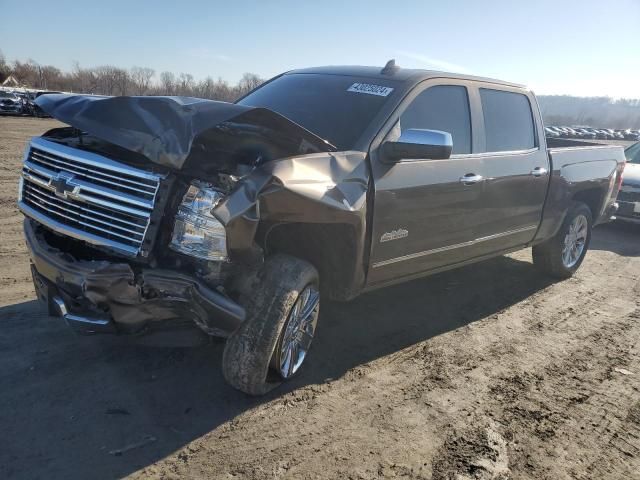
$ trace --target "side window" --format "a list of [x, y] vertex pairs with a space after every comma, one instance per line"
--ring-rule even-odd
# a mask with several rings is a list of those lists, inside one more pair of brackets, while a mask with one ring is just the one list
[[466, 154], [471, 153], [471, 128], [469, 102], [466, 88], [462, 86], [453, 86], [444, 85], [430, 87], [417, 96], [401, 116], [400, 121], [401, 132], [408, 129], [427, 129], [444, 131], [452, 134], [453, 144], [452, 154]]
[[530, 102], [525, 95], [517, 93], [481, 88], [480, 91], [483, 113], [486, 138], [486, 152], [516, 151], [535, 148], [535, 130]]

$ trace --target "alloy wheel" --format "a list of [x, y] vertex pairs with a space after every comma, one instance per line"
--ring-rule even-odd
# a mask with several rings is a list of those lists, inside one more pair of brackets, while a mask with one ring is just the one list
[[565, 236], [562, 252], [562, 259], [563, 265], [567, 268], [571, 268], [576, 265], [580, 259], [585, 248], [588, 232], [588, 219], [583, 215], [578, 215], [573, 220], [569, 226], [568, 232]]
[[279, 346], [277, 358], [277, 368], [280, 375], [283, 379], [288, 379], [296, 373], [304, 361], [311, 345], [315, 332], [319, 310], [320, 293], [315, 286], [308, 285], [299, 295], [290, 312], [284, 328], [284, 332]]

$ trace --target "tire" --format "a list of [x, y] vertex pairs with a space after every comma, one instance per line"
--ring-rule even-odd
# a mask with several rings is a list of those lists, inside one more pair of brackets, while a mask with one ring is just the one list
[[[319, 312], [319, 276], [317, 270], [308, 262], [286, 255], [279, 254], [268, 258], [259, 275], [259, 285], [248, 306], [247, 319], [227, 341], [223, 353], [222, 368], [225, 379], [232, 387], [251, 395], [263, 395], [297, 373], [308, 352], [315, 329]], [[284, 348], [291, 345], [292, 334], [295, 330], [301, 338], [300, 343], [305, 342], [306, 348], [299, 347], [297, 354], [302, 352], [302, 359], [282, 366], [281, 361], [289, 351], [292, 358], [295, 352]], [[303, 313], [299, 306], [305, 303], [311, 308], [310, 302], [315, 302], [306, 320], [300, 320]], [[304, 324], [304, 332], [295, 329], [297, 324]]]
[[[556, 278], [564, 279], [569, 278], [577, 271], [583, 261], [588, 250], [591, 238], [592, 226], [592, 216], [591, 211], [587, 205], [581, 202], [573, 202], [568, 212], [562, 225], [554, 237], [538, 245], [533, 247], [533, 262], [536, 268], [541, 272]], [[572, 224], [575, 228], [576, 222], [586, 222], [583, 243], [579, 254], [573, 255], [563, 255], [566, 241], [571, 241], [571, 233]]]

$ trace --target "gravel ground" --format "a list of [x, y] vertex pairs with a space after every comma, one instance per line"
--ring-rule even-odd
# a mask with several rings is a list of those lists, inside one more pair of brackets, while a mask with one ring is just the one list
[[348, 304], [323, 304], [316, 345], [301, 376], [265, 398], [250, 398], [227, 387], [220, 372], [222, 342], [193, 349], [143, 347], [123, 338], [77, 338], [59, 319], [47, 317], [34, 298], [15, 200], [21, 152], [28, 138], [56, 125], [52, 120], [0, 117], [0, 386], [0, 478], [92, 479], [113, 478], [283, 478], [566, 479], [640, 479], [640, 228], [621, 225], [602, 226], [594, 232], [592, 248], [576, 277], [556, 284], [534, 272], [528, 251], [368, 294]]

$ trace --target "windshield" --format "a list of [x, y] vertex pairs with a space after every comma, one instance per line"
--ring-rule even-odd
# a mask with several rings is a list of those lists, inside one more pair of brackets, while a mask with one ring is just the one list
[[268, 108], [288, 118], [342, 150], [352, 149], [359, 138], [386, 101], [394, 88], [395, 81], [334, 75], [312, 74], [289, 74], [280, 77], [266, 84], [239, 101], [240, 105]]
[[16, 96], [12, 93], [8, 92], [4, 92], [0, 91], [0, 98], [16, 98]]
[[629, 147], [625, 150], [625, 155], [628, 163], [640, 164], [640, 142], [637, 143]]

